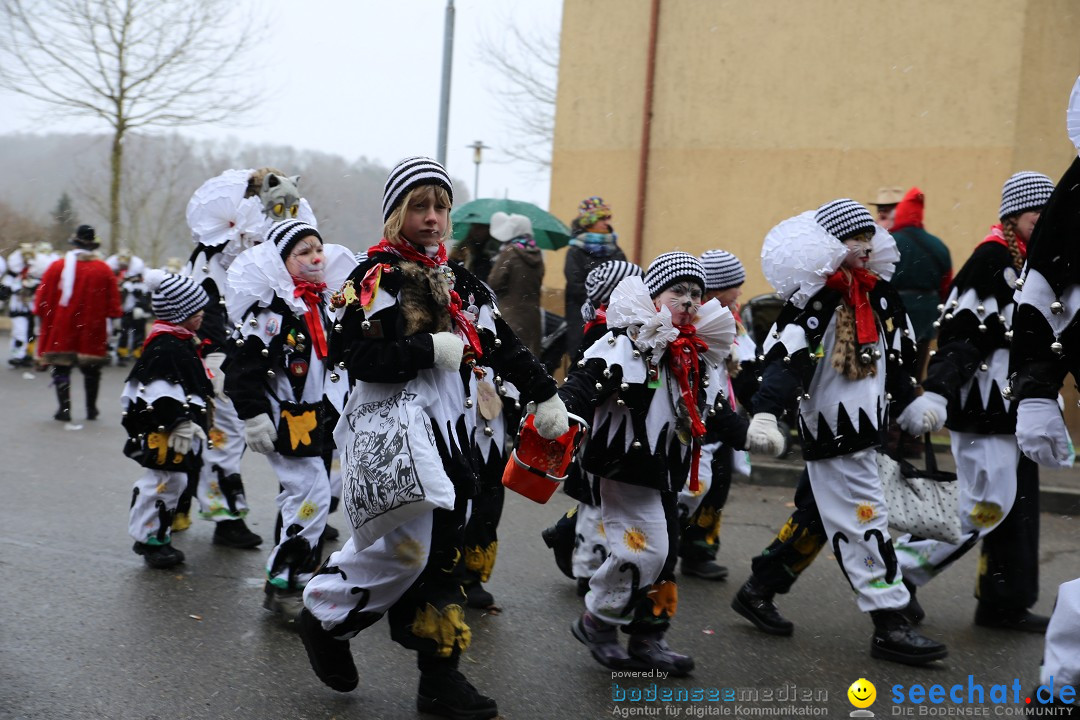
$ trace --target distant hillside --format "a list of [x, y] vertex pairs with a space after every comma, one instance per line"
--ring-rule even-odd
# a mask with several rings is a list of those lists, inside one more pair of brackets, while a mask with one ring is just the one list
[[[125, 149], [125, 191], [122, 205], [126, 226], [124, 244], [153, 264], [161, 264], [170, 256], [188, 257], [192, 245], [183, 212], [193, 191], [206, 179], [230, 168], [275, 167], [290, 175], [301, 175], [300, 190], [313, 207], [324, 239], [358, 250], [377, 242], [381, 232], [381, 195], [388, 168], [362, 157], [354, 162], [333, 154], [298, 150], [288, 146], [252, 145], [232, 146], [173, 135], [129, 135]], [[108, 152], [110, 139], [107, 135], [75, 134], [0, 134], [0, 202], [44, 226], [52, 225], [51, 214], [64, 191], [71, 196], [78, 222], [95, 225], [102, 236], [107, 235]], [[0, 253], [28, 238], [0, 237]], [[464, 182], [457, 182], [459, 202], [465, 202]]]

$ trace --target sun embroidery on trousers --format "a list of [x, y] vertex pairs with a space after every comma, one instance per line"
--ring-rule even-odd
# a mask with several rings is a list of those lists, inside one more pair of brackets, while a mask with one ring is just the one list
[[647, 536], [643, 531], [635, 527], [631, 527], [624, 531], [623, 541], [627, 548], [635, 553], [639, 553], [645, 550], [647, 546]]
[[856, 518], [859, 524], [865, 524], [870, 522], [877, 517], [877, 512], [873, 505], [866, 503], [861, 503], [856, 506]]
[[224, 431], [216, 427], [210, 428], [209, 436], [209, 440], [214, 446], [219, 447], [225, 444], [227, 440], [227, 437]]
[[1003, 515], [1001, 506], [995, 503], [985, 502], [977, 502], [972, 509], [969, 516], [973, 524], [977, 527], [985, 529], [996, 526], [1001, 520]]
[[302, 504], [297, 514], [299, 519], [306, 522], [312, 519], [317, 512], [317, 506], [309, 500], [305, 500]]

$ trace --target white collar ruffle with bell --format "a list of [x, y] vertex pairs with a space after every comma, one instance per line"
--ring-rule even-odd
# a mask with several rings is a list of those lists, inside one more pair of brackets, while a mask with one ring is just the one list
[[[646, 365], [645, 361], [631, 362], [635, 354], [647, 356], [654, 362], [659, 359], [669, 344], [679, 336], [679, 330], [673, 325], [670, 310], [666, 307], [657, 310], [642, 279], [635, 276], [623, 279], [612, 292], [607, 309], [607, 327], [614, 329], [626, 328], [626, 335], [610, 333], [585, 351], [584, 359], [603, 358], [609, 366], [620, 364], [627, 382], [640, 383], [646, 380]], [[696, 333], [709, 347], [703, 356], [714, 365], [718, 365], [730, 354], [736, 331], [736, 322], [730, 311], [714, 298], [700, 307], [694, 322]]]
[[[263, 242], [241, 253], [229, 267], [227, 274], [226, 293], [226, 309], [232, 322], [240, 322], [247, 311], [256, 303], [263, 307], [269, 307], [276, 295], [298, 316], [308, 311], [303, 299], [294, 296], [295, 284], [274, 244]], [[325, 262], [324, 281], [327, 287], [322, 294], [326, 300], [343, 285], [357, 264], [353, 252], [343, 246], [335, 244], [324, 244]]]
[[[779, 223], [766, 234], [761, 254], [762, 270], [767, 280], [781, 297], [791, 302], [801, 309], [825, 285], [827, 278], [840, 268], [848, 252], [847, 247], [814, 220], [815, 211], [807, 211]], [[900, 256], [894, 239], [883, 227], [875, 226], [867, 269], [887, 281], [891, 279]]]

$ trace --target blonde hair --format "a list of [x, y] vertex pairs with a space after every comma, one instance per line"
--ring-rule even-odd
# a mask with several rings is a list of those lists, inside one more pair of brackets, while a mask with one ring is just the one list
[[[384, 224], [383, 236], [390, 244], [398, 244], [407, 240], [400, 234], [409, 207], [419, 196], [434, 192], [436, 202], [448, 208], [452, 207], [452, 202], [449, 194], [443, 186], [432, 184], [418, 186], [410, 190], [394, 209]], [[452, 236], [452, 223], [448, 216], [446, 230], [443, 237], [444, 242]]]
[[1002, 220], [1002, 226], [1003, 234], [1012, 258], [1012, 263], [1015, 270], [1019, 272], [1023, 268], [1024, 259], [1020, 251], [1016, 235], [1017, 221], [1015, 214]]

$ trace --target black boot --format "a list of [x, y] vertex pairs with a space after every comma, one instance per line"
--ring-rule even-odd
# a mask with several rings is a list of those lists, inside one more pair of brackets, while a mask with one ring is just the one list
[[261, 544], [262, 538], [249, 529], [243, 519], [224, 520], [217, 522], [212, 540], [212, 544], [241, 549], [250, 549], [255, 548]]
[[463, 586], [467, 601], [467, 606], [472, 608], [489, 610], [493, 610], [497, 609], [492, 593], [486, 590], [479, 581]]
[[574, 549], [576, 533], [576, 513], [572, 516], [565, 515], [554, 524], [542, 531], [541, 536], [546, 546], [553, 550], [556, 564], [559, 570], [570, 579], [574, 579], [572, 567], [572, 557]]
[[728, 568], [717, 563], [713, 559], [708, 559], [697, 561], [683, 558], [681, 562], [681, 571], [683, 575], [691, 576], [713, 581], [725, 581], [729, 573]]
[[99, 415], [99, 412], [96, 404], [100, 386], [101, 370], [99, 367], [83, 368], [87, 411], [87, 419], [91, 421], [96, 420]]
[[987, 603], [980, 602], [977, 606], [974, 623], [979, 626], [998, 629], [1019, 631], [1040, 634], [1045, 634], [1049, 621], [1049, 617], [1032, 613], [1027, 608], [1011, 608], [991, 605]]
[[870, 612], [875, 628], [872, 638], [870, 654], [876, 658], [904, 664], [918, 666], [946, 657], [948, 653], [945, 645], [927, 638], [912, 627], [901, 610], [878, 610]]
[[782, 616], [773, 601], [775, 593], [764, 586], [752, 575], [740, 589], [733, 600], [731, 606], [735, 611], [752, 622], [759, 629], [770, 634], [782, 636], [790, 636], [793, 632], [793, 623]]
[[54, 420], [65, 422], [70, 422], [71, 418], [70, 387], [70, 381], [69, 368], [65, 367], [58, 372], [58, 368], [54, 366], [52, 374], [53, 381], [56, 391], [59, 407], [58, 411], [54, 415]]
[[440, 658], [421, 654], [417, 659], [421, 670], [417, 700], [417, 707], [419, 711], [459, 720], [485, 720], [496, 717], [498, 713], [497, 703], [493, 699], [480, 694], [457, 668], [458, 658]]
[[135, 553], [141, 555], [148, 566], [155, 569], [169, 569], [183, 562], [185, 558], [183, 553], [168, 543], [161, 545], [152, 545], [136, 542], [132, 548]]
[[358, 686], [358, 673], [353, 659], [348, 640], [339, 640], [323, 629], [321, 622], [305, 607], [301, 612], [297, 624], [297, 629], [305, 647], [311, 667], [322, 682], [333, 689], [342, 692], [349, 692]]
[[905, 578], [903, 582], [909, 593], [910, 597], [908, 605], [901, 611], [912, 626], [918, 626], [925, 618], [926, 614], [917, 599], [917, 586], [909, 580]]
[[646, 668], [662, 670], [675, 677], [684, 677], [694, 669], [695, 665], [693, 658], [687, 655], [676, 652], [671, 649], [664, 638], [664, 633], [631, 635], [627, 648], [630, 656]]

